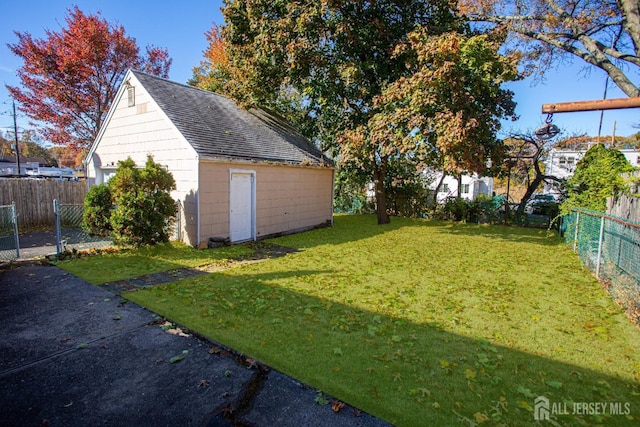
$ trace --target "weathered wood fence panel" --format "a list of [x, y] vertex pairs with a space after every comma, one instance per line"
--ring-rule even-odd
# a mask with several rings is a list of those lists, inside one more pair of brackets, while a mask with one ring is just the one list
[[637, 195], [640, 191], [640, 170], [629, 174], [625, 174], [625, 178], [630, 180], [630, 192], [632, 196], [621, 194], [616, 197], [611, 197], [607, 199], [607, 214], [627, 219], [640, 224], [640, 197], [633, 196], [633, 194]]
[[87, 191], [87, 183], [82, 181], [64, 181], [21, 179], [2, 179], [0, 183], [0, 205], [8, 205], [15, 201], [18, 214], [18, 224], [20, 229], [35, 227], [54, 227], [53, 199], [57, 199], [61, 204], [83, 204]]
[[623, 194], [614, 199], [612, 198], [608, 204], [607, 209], [607, 214], [627, 219], [640, 224], [640, 198], [636, 197], [631, 197]]

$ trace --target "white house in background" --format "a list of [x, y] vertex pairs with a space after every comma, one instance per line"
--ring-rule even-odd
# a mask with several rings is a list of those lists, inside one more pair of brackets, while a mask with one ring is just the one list
[[[458, 196], [458, 177], [446, 175], [437, 190], [437, 202], [443, 202], [449, 197], [461, 197], [467, 200], [472, 201], [476, 199], [479, 195], [483, 194], [491, 197], [493, 194], [494, 182], [492, 177], [481, 177], [477, 174], [470, 175], [461, 175], [461, 194]], [[442, 172], [425, 172], [425, 175], [430, 183], [429, 188], [436, 191], [436, 187], [442, 178]]]
[[[545, 174], [553, 176], [563, 179], [567, 179], [573, 175], [577, 164], [583, 157], [587, 150], [584, 146], [577, 148], [552, 148], [544, 161], [545, 169]], [[632, 166], [636, 167], [640, 167], [640, 149], [617, 149], [622, 153]], [[553, 188], [545, 188], [545, 192], [553, 192]]]
[[619, 149], [620, 152], [625, 156], [632, 166], [636, 167], [640, 167], [640, 149]]

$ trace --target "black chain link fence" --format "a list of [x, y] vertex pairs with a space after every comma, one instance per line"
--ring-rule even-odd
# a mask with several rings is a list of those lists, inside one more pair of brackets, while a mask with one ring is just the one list
[[640, 324], [640, 224], [622, 218], [586, 210], [575, 210], [563, 217], [563, 229], [565, 241], [570, 244], [583, 262], [605, 286], [613, 298], [624, 307], [631, 318]]
[[112, 245], [112, 240], [106, 237], [93, 235], [84, 229], [83, 224], [84, 205], [71, 205], [61, 204], [54, 200], [55, 228], [57, 245], [57, 256], [68, 250], [84, 250], [92, 248], [104, 248]]

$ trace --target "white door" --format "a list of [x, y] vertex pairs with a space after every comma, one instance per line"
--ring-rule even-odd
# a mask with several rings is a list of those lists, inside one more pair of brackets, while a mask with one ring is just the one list
[[233, 172], [229, 175], [231, 180], [230, 187], [230, 240], [233, 242], [239, 242], [253, 239], [254, 235], [253, 230], [254, 230], [253, 187], [254, 176], [252, 173], [240, 172]]

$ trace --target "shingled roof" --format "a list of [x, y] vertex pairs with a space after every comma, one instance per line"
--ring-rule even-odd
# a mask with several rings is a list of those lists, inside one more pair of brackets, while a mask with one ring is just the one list
[[202, 159], [213, 159], [228, 158], [293, 163], [315, 164], [317, 165], [330, 163], [318, 148], [299, 133], [281, 117], [263, 110], [254, 108], [247, 110], [236, 105], [233, 100], [217, 94], [133, 70], [132, 73], [191, 145]]

